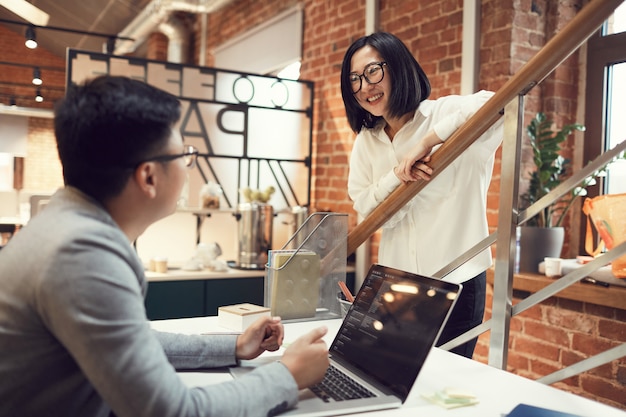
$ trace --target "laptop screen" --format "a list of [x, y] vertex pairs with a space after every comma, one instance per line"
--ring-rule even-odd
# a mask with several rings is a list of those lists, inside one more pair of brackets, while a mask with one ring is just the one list
[[417, 377], [431, 348], [434, 344], [460, 290], [459, 285], [417, 275], [378, 265], [372, 265], [367, 276], [330, 349], [333, 356], [349, 363], [373, 377], [390, 389], [404, 401]]

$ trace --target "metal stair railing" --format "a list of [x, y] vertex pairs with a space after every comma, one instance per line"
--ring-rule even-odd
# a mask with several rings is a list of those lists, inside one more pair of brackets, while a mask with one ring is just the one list
[[[518, 215], [509, 207], [517, 207], [519, 175], [519, 157], [521, 141], [523, 106], [523, 96], [506, 107], [506, 115], [511, 117], [509, 121], [505, 115], [505, 136], [503, 144], [503, 153], [501, 180], [501, 186], [510, 190], [501, 194], [494, 280], [492, 319], [471, 330], [471, 335], [463, 335], [463, 341], [468, 340], [491, 328], [492, 332], [490, 340], [489, 357], [489, 364], [505, 370], [507, 360], [510, 319], [572, 285], [626, 253], [626, 241], [589, 263], [562, 277], [516, 304], [512, 306], [512, 282], [516, 247], [515, 242], [515, 228], [577, 186], [586, 178], [626, 150], [626, 141], [599, 156], [530, 207]], [[620, 349], [612, 349], [539, 379], [540, 382], [552, 383], [614, 360], [625, 354], [626, 343]]]

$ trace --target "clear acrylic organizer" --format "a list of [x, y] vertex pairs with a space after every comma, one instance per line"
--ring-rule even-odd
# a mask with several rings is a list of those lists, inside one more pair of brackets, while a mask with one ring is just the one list
[[[317, 212], [310, 215], [289, 240], [280, 250], [270, 252], [266, 266], [264, 305], [272, 309], [272, 314], [278, 312], [285, 321], [299, 321], [340, 318], [341, 310], [337, 295], [340, 281], [346, 282], [348, 214], [321, 212]], [[311, 293], [311, 284], [317, 288], [317, 302], [314, 308], [306, 308], [308, 297]], [[308, 280], [312, 278], [302, 271], [315, 273], [315, 284]], [[316, 265], [312, 266], [312, 260], [319, 260], [319, 273]], [[282, 261], [277, 263], [278, 255]], [[306, 268], [301, 268], [301, 262]]]

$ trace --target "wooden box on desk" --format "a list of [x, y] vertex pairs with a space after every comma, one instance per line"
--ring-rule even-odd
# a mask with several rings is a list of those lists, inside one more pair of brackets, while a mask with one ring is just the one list
[[251, 324], [259, 318], [265, 316], [270, 316], [270, 310], [269, 308], [247, 303], [218, 307], [218, 324], [222, 327], [237, 331], [243, 331]]

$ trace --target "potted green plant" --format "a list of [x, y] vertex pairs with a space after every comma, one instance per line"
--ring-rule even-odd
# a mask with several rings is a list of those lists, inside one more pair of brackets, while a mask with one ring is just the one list
[[[539, 263], [546, 257], [560, 257], [564, 238], [564, 229], [561, 225], [569, 210], [578, 197], [587, 195], [587, 187], [595, 184], [598, 177], [605, 175], [608, 167], [614, 160], [626, 158], [626, 152], [622, 152], [615, 158], [585, 178], [567, 194], [558, 199], [543, 209], [523, 226], [517, 228], [517, 233], [519, 253], [519, 270], [523, 272], [537, 272]], [[526, 130], [533, 152], [533, 160], [536, 168], [530, 175], [530, 180], [528, 189], [521, 197], [522, 204], [527, 208], [549, 193], [571, 175], [571, 162], [560, 154], [562, 144], [575, 130], [584, 131], [586, 127], [577, 123], [564, 125], [560, 130], [552, 130], [553, 122], [540, 112], [533, 119], [528, 125]]]
[[[553, 130], [553, 122], [544, 113], [538, 112], [526, 129], [533, 152], [533, 161], [536, 169], [530, 174], [530, 180], [528, 190], [521, 196], [521, 200], [525, 207], [529, 207], [554, 189], [571, 174], [571, 161], [561, 156], [561, 145], [575, 130], [584, 131], [585, 127], [579, 123], [567, 124], [558, 130]], [[519, 255], [519, 270], [525, 272], [537, 272], [539, 263], [547, 256], [552, 257], [560, 257], [564, 238], [564, 230], [561, 226], [563, 219], [577, 197], [586, 193], [586, 188], [595, 177], [588, 177], [588, 182], [574, 189], [568, 194], [549, 205], [528, 221], [526, 226], [518, 227], [517, 232]]]
[[[586, 126], [576, 123], [564, 125], [559, 131], [552, 130], [553, 121], [547, 118], [544, 113], [538, 112], [526, 129], [533, 152], [533, 159], [536, 169], [531, 173], [528, 191], [522, 195], [522, 201], [528, 207], [538, 201], [559, 185], [571, 174], [571, 161], [560, 154], [562, 144], [575, 130], [584, 131]], [[586, 191], [586, 187], [591, 183], [586, 183], [574, 189], [568, 194], [549, 205], [528, 221], [528, 225], [540, 227], [560, 227], [567, 212], [576, 198]], [[585, 180], [591, 181], [596, 178], [592, 176]]]

